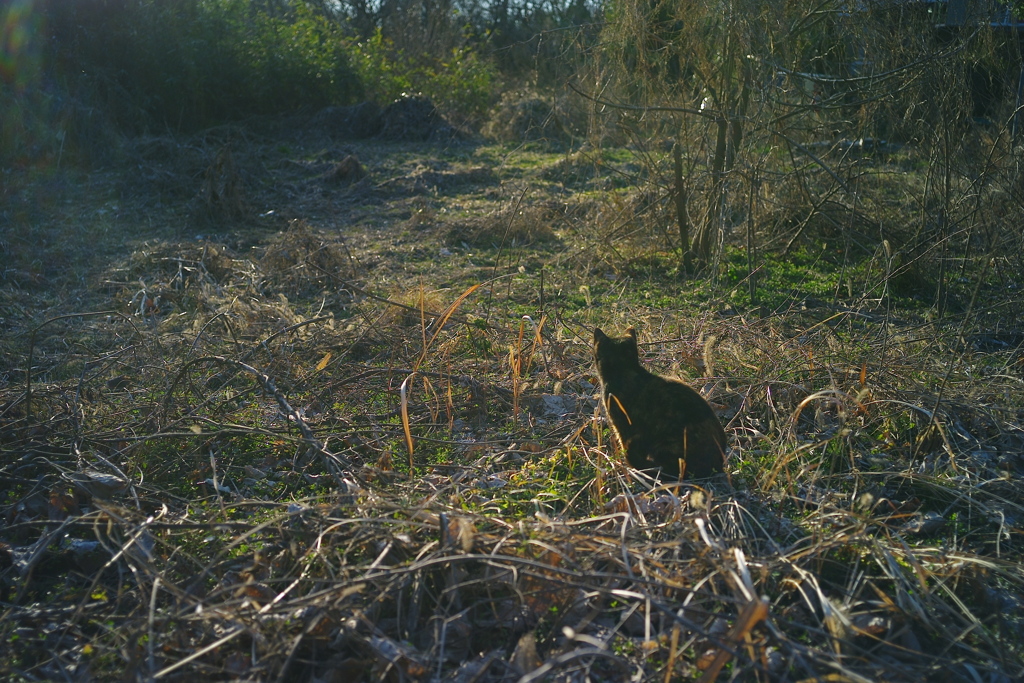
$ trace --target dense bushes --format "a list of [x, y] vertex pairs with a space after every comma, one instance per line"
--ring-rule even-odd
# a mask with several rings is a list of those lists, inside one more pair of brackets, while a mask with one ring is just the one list
[[304, 105], [321, 106], [329, 103], [353, 101], [362, 95], [362, 85], [350, 69], [338, 27], [299, 4], [281, 16], [258, 10], [245, 0], [185, 1], [161, 0], [83, 0], [64, 2], [53, 0], [46, 9], [52, 74], [67, 79], [69, 88], [98, 98], [122, 127], [135, 128], [152, 125], [189, 128], [250, 114], [275, 113]]
[[455, 48], [445, 60], [421, 56], [417, 58], [398, 48], [378, 30], [369, 40], [349, 42], [349, 53], [352, 65], [370, 98], [378, 102], [392, 101], [404, 93], [417, 92], [426, 95], [449, 113], [460, 113], [467, 116], [482, 115], [495, 98], [496, 75], [492, 65], [481, 59], [469, 48]]
[[[10, 160], [63, 154], [65, 137], [82, 128], [75, 121], [82, 111], [100, 112], [113, 130], [135, 133], [146, 130], [193, 129], [247, 116], [308, 110], [372, 99], [383, 105], [404, 92], [419, 91], [433, 98], [442, 108], [471, 116], [481, 114], [493, 98], [494, 67], [464, 46], [439, 57], [399, 49], [379, 33], [364, 41], [356, 38], [344, 20], [328, 15], [323, 8], [301, 2], [250, 2], [246, 0], [24, 0], [0, 5], [6, 31], [1, 37], [0, 157]], [[68, 139], [79, 148], [88, 140]]]
[[132, 113], [145, 113], [144, 121], [176, 127], [190, 127], [247, 114], [273, 113], [303, 105], [322, 105], [333, 102], [347, 103], [361, 96], [361, 84], [349, 68], [338, 29], [300, 4], [286, 16], [275, 16], [259, 10], [244, 0], [220, 0], [213, 2], [158, 0], [81, 0], [77, 2], [51, 2], [48, 11], [54, 61], [59, 73], [70, 75], [84, 67], [88, 85], [104, 97], [111, 110], [119, 113], [119, 124], [138, 124]]
[[[612, 0], [599, 54], [607, 76], [593, 91], [649, 114], [636, 125], [636, 139], [667, 137], [676, 146], [672, 159], [658, 159], [652, 177], [670, 178], [676, 198], [669, 210], [679, 227], [680, 264], [685, 271], [693, 262], [717, 270], [727, 239], [743, 236], [751, 273], [757, 273], [756, 237], [767, 232], [789, 254], [804, 236], [843, 240], [845, 250], [886, 253], [891, 262], [915, 263], [923, 276], [936, 275], [932, 288], [937, 311], [944, 311], [951, 249], [965, 256], [989, 247], [978, 235], [994, 236], [1014, 222], [994, 217], [989, 224], [979, 209], [1010, 198], [1022, 210], [1016, 189], [1020, 180], [1019, 118], [1021, 58], [1015, 25], [1007, 14], [947, 17], [942, 3], [867, 3], [852, 11], [844, 0], [831, 0], [815, 5], [738, 0], [723, 4], [704, 0]], [[897, 179], [913, 181], [903, 191], [895, 192]], [[1003, 233], [1016, 246], [1018, 229]], [[751, 275], [749, 290], [755, 299], [757, 278]]]

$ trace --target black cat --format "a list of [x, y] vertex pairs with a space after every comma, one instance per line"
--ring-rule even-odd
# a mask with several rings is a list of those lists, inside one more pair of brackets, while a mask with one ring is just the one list
[[611, 338], [598, 328], [594, 329], [594, 356], [602, 387], [602, 401], [614, 433], [631, 466], [640, 470], [659, 468], [668, 476], [679, 478], [683, 476], [703, 478], [723, 470], [726, 441], [724, 429], [710, 406], [699, 393], [679, 380], [661, 377], [643, 369], [639, 360], [636, 330], [630, 326], [625, 337]]

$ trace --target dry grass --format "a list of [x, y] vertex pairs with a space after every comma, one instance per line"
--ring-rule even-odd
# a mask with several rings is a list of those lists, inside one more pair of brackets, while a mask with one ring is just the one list
[[[518, 238], [502, 246], [495, 227], [446, 216], [442, 208], [484, 200], [470, 184], [451, 200], [414, 201], [385, 192], [421, 167], [367, 163], [372, 191], [320, 198], [319, 210], [340, 212], [339, 223], [296, 221], [266, 239], [161, 240], [138, 246], [107, 270], [93, 293], [98, 315], [39, 316], [2, 342], [5, 360], [0, 391], [1, 488], [2, 674], [10, 679], [103, 678], [353, 681], [714, 680], [1012, 680], [1024, 671], [1021, 473], [1024, 469], [1018, 349], [965, 345], [957, 329], [868, 307], [790, 305], [740, 314], [711, 292], [698, 307], [666, 306], [640, 294], [669, 280], [615, 254], [629, 242], [586, 233], [598, 209], [547, 215], [538, 208], [500, 226], [555, 227], [561, 240], [527, 253]], [[653, 367], [688, 377], [719, 409], [732, 443], [727, 476], [698, 485], [649, 481], [622, 464], [595, 413], [588, 335], [596, 321], [609, 329], [636, 323]], [[494, 234], [463, 252], [443, 236], [467, 224]], [[438, 231], [397, 236], [421, 205], [429, 205]], [[621, 230], [629, 204], [616, 200], [603, 205], [602, 230]], [[388, 202], [400, 207], [393, 216], [352, 229], [360, 210], [378, 218]]]

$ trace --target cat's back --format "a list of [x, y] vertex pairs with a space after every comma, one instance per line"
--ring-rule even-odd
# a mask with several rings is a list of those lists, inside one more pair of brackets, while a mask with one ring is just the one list
[[648, 396], [648, 400], [656, 402], [666, 409], [696, 418], [716, 417], [709, 404], [698, 391], [678, 378], [651, 375], [652, 379], [645, 383], [645, 392]]

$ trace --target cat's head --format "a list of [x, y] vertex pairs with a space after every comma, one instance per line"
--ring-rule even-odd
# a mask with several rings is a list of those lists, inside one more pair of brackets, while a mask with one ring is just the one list
[[636, 329], [630, 326], [626, 331], [626, 336], [620, 337], [611, 337], [607, 335], [599, 328], [594, 329], [594, 355], [600, 375], [608, 371], [639, 366], [639, 358]]

